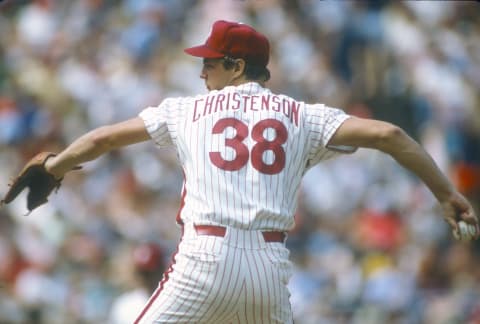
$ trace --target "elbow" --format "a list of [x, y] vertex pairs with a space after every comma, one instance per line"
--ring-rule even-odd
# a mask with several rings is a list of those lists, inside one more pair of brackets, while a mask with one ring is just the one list
[[395, 125], [388, 123], [383, 123], [383, 125], [377, 129], [376, 134], [375, 141], [375, 148], [376, 148], [384, 152], [388, 152], [397, 145], [398, 145], [402, 138], [406, 136], [405, 132], [399, 127]]
[[94, 147], [94, 150], [100, 152], [98, 153], [103, 153], [111, 150], [114, 149], [114, 142], [110, 135], [110, 133], [108, 129], [108, 126], [104, 126], [98, 128], [91, 132], [89, 137], [90, 145]]

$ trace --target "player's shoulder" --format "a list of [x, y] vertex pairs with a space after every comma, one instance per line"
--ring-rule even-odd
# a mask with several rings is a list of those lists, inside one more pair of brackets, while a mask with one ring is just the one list
[[194, 96], [187, 96], [177, 95], [173, 95], [168, 97], [167, 97], [161, 102], [159, 106], [165, 106], [179, 104], [190, 102], [194, 100], [197, 97], [202, 95]]
[[305, 106], [304, 112], [308, 115], [317, 116], [321, 115], [322, 116], [346, 114], [346, 113], [343, 109], [330, 106], [324, 103], [306, 103]]
[[163, 110], [168, 110], [181, 111], [186, 109], [193, 104], [202, 97], [206, 95], [202, 94], [199, 94], [197, 95], [191, 96], [175, 95], [167, 97], [164, 99], [162, 101], [157, 107]]

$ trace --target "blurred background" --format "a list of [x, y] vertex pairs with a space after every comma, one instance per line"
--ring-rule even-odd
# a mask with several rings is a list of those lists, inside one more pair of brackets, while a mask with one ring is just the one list
[[[471, 200], [478, 213], [480, 200], [480, 2], [470, 1], [414, 1], [216, 0], [41, 0], [35, 1], [7, 0], [0, 2], [0, 169], [1, 197], [8, 189], [6, 184], [35, 153], [45, 150], [59, 151], [77, 137], [95, 127], [133, 117], [146, 107], [159, 104], [164, 97], [206, 93], [200, 77], [201, 61], [183, 54], [183, 48], [204, 42], [213, 21], [223, 19], [247, 22], [266, 34], [271, 40], [271, 89], [311, 103], [320, 102], [358, 116], [382, 119], [399, 125], [423, 145], [458, 188]], [[480, 323], [480, 272], [479, 243], [456, 243], [441, 217], [436, 201], [426, 187], [386, 155], [364, 149], [317, 166], [305, 175], [300, 194], [295, 229], [290, 233], [288, 242], [295, 271], [289, 286], [296, 323]], [[173, 150], [157, 150], [151, 142], [116, 151], [84, 165], [84, 170], [70, 173], [59, 190], [48, 203], [26, 217], [25, 194], [0, 211], [0, 323], [131, 323], [167, 267], [181, 232], [175, 223], [183, 177]]]

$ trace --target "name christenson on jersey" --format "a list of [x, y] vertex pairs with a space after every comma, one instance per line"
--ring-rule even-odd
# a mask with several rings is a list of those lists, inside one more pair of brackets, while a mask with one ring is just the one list
[[236, 110], [243, 109], [244, 112], [251, 111], [269, 111], [269, 110], [281, 113], [288, 118], [296, 126], [298, 126], [298, 114], [301, 104], [290, 98], [270, 94], [266, 95], [253, 95], [243, 96], [240, 94], [235, 92], [225, 94], [219, 93], [212, 95], [205, 96], [195, 100], [192, 122], [196, 122], [202, 117], [224, 110]]

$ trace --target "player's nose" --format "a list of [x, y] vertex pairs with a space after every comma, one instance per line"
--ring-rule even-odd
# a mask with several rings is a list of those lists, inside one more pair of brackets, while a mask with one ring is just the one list
[[200, 74], [200, 78], [202, 79], [206, 79], [207, 75], [208, 74], [206, 74], [204, 69], [203, 68]]

